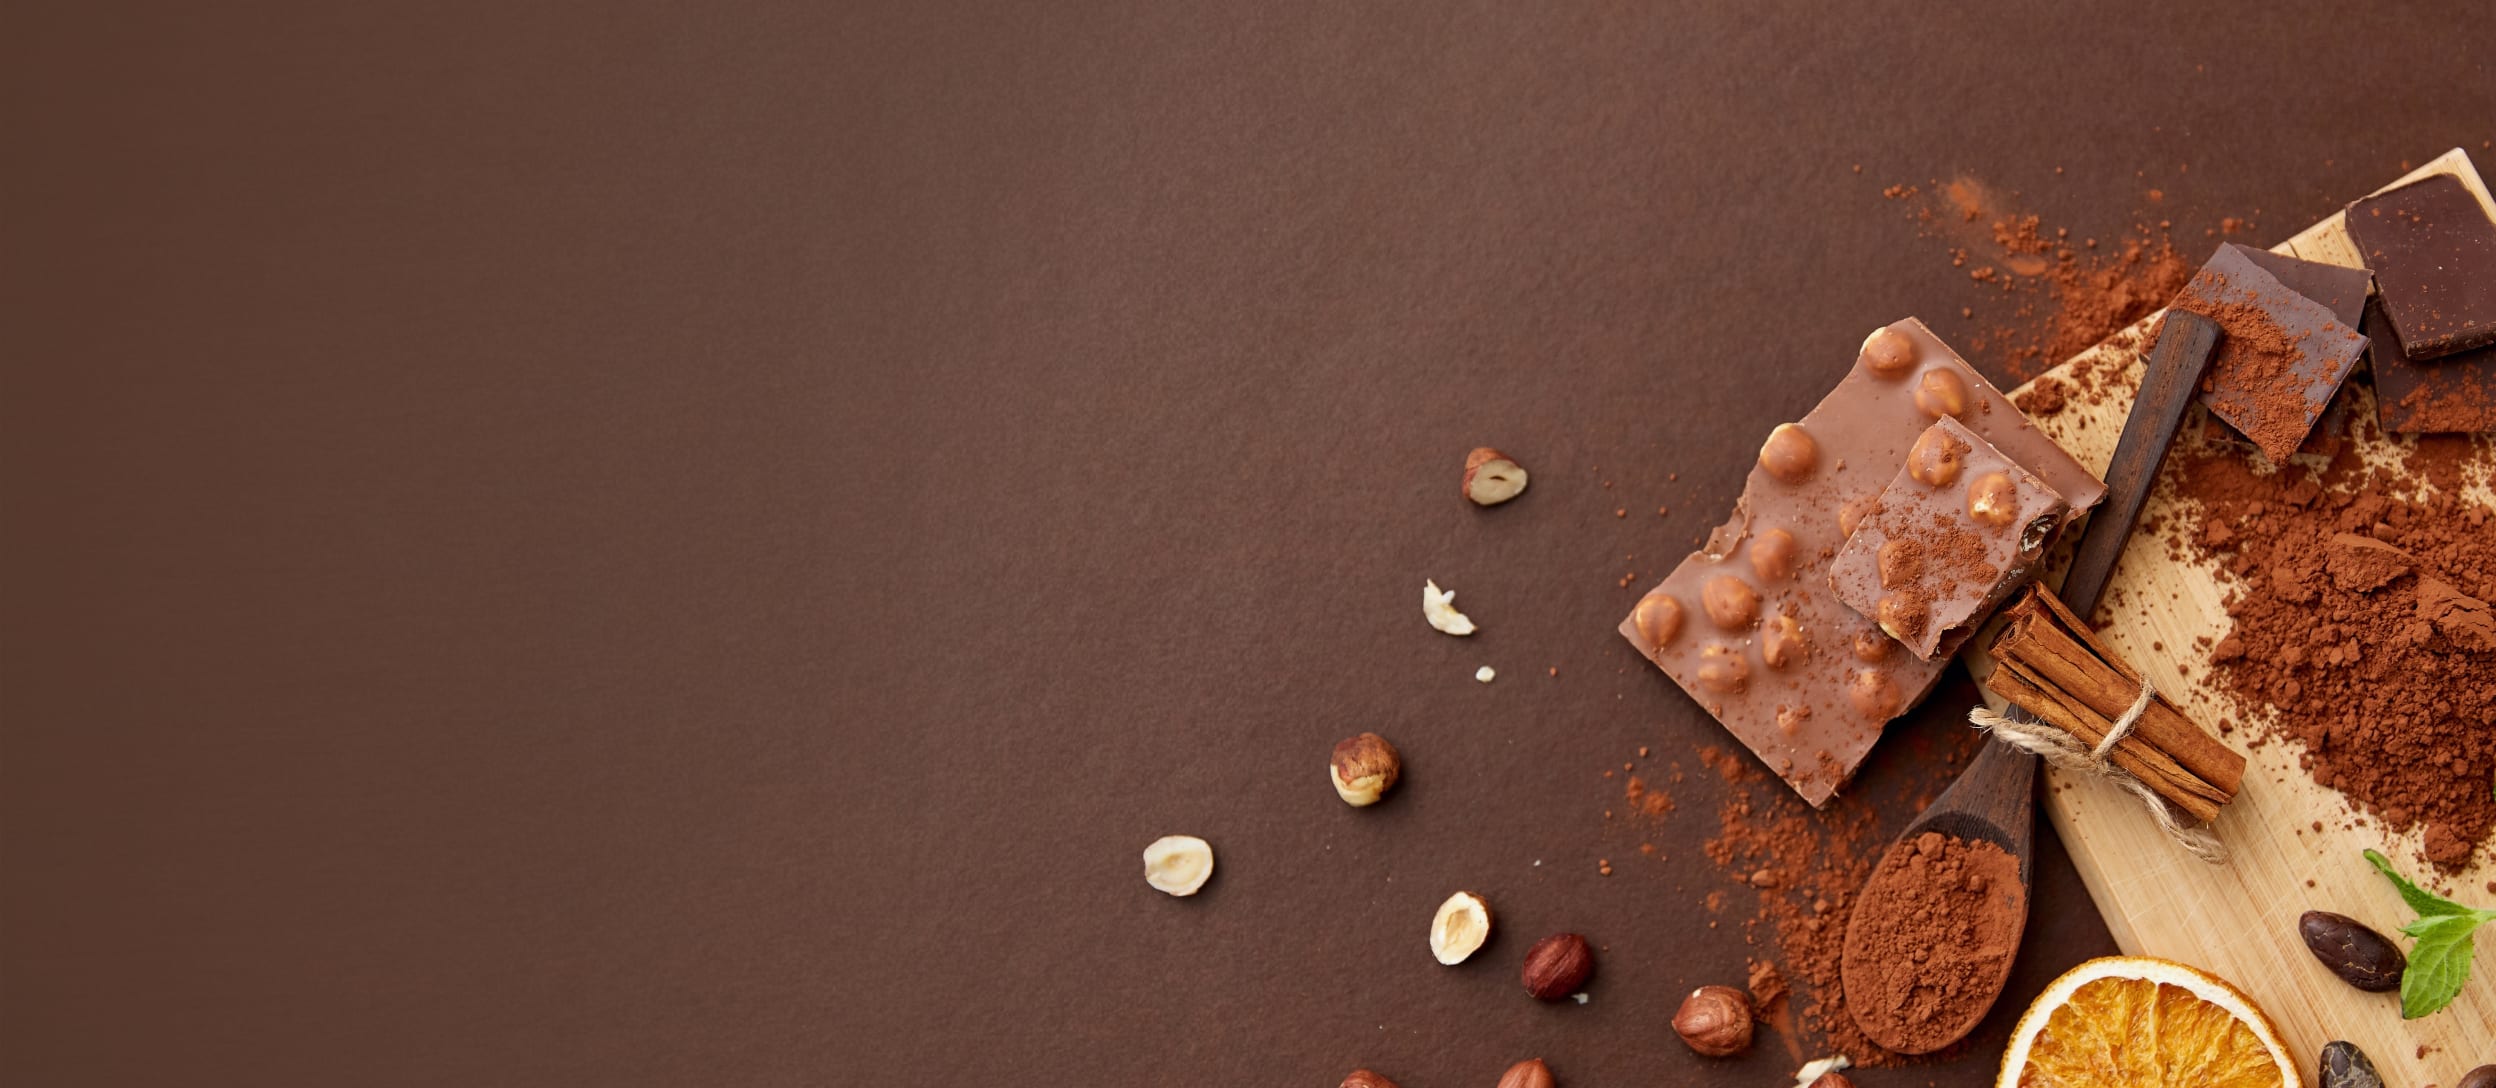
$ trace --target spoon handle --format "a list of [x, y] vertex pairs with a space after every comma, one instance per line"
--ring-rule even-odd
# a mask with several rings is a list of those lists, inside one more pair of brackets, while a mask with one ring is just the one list
[[2087, 619], [2099, 603], [2189, 405], [2196, 396], [2221, 334], [2216, 324], [2202, 315], [2169, 309], [2105, 477], [2107, 496], [2085, 529], [2058, 595], [2074, 615]]

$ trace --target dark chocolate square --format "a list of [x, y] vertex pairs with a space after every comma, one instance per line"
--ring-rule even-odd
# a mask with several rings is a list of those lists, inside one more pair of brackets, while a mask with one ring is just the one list
[[2347, 209], [2346, 228], [2378, 283], [2390, 322], [2411, 361], [2425, 361], [2496, 342], [2496, 223], [2480, 200], [2456, 175], [2442, 174], [2355, 202]]

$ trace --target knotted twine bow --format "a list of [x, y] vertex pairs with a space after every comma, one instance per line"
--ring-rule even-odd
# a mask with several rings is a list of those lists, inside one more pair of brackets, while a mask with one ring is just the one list
[[2099, 777], [2139, 799], [2166, 836], [2207, 863], [2222, 864], [2227, 860], [2227, 849], [2209, 829], [2186, 826], [2163, 798], [2137, 777], [2113, 764], [2109, 758], [2119, 742], [2135, 727], [2157, 694], [2146, 673], [2139, 677], [2140, 690], [2134, 702], [2112, 725], [2094, 748], [2087, 747], [2069, 733], [2031, 717], [2014, 706], [2010, 714], [2000, 714], [1980, 705], [1968, 712], [1971, 724], [2064, 770]]

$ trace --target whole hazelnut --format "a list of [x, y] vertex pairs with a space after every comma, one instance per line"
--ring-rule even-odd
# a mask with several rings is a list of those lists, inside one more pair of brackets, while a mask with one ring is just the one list
[[1564, 933], [1547, 937], [1533, 945], [1526, 954], [1522, 970], [1522, 981], [1528, 993], [1539, 1000], [1558, 1001], [1580, 991], [1593, 972], [1594, 963], [1588, 942], [1580, 934]]
[[1555, 1088], [1556, 1082], [1549, 1068], [1540, 1058], [1518, 1062], [1511, 1066], [1503, 1075], [1498, 1083], [1498, 1088]]
[[1792, 577], [1795, 569], [1797, 545], [1792, 534], [1783, 528], [1769, 528], [1760, 533], [1750, 546], [1748, 556], [1753, 570], [1764, 582], [1778, 582]]
[[1701, 595], [1703, 608], [1716, 625], [1727, 630], [1745, 630], [1757, 620], [1760, 597], [1757, 591], [1734, 575], [1717, 575], [1703, 584]]
[[1633, 612], [1633, 622], [1636, 629], [1651, 648], [1660, 648], [1669, 643], [1677, 636], [1683, 624], [1683, 607], [1679, 600], [1659, 590], [1642, 599]]
[[[1905, 468], [1910, 477], [1929, 486], [1940, 487], [1953, 483], [1961, 473], [1965, 456], [1971, 451], [1968, 445], [1937, 426], [1919, 437], [1909, 452]], [[1945, 370], [1936, 374], [1948, 374]]]
[[1853, 1082], [1841, 1073], [1831, 1071], [1823, 1074], [1808, 1084], [1807, 1088], [1854, 1088]]
[[1758, 453], [1758, 463], [1770, 476], [1784, 483], [1797, 484], [1809, 479], [1816, 466], [1818, 451], [1816, 441], [1799, 424], [1787, 423], [1775, 426]]
[[1913, 342], [1907, 335], [1889, 327], [1883, 327], [1870, 334], [1862, 344], [1860, 354], [1864, 363], [1874, 374], [1887, 378], [1900, 377], [1916, 363], [1916, 350]]
[[1333, 748], [1330, 760], [1330, 779], [1337, 793], [1348, 804], [1361, 808], [1375, 803], [1400, 779], [1400, 754], [1393, 745], [1375, 733], [1364, 733], [1340, 742]]
[[1966, 411], [1968, 392], [1966, 384], [1956, 371], [1948, 369], [1936, 369], [1926, 373], [1920, 380], [1913, 398], [1917, 407], [1929, 417], [1958, 416]]
[[2464, 1074], [2454, 1088], [2496, 1088], [2496, 1063], [2477, 1067]]
[[2018, 496], [2016, 486], [2006, 473], [1992, 472], [1978, 478], [1970, 484], [1967, 497], [1969, 516], [1976, 521], [1996, 527], [2008, 525], [2018, 516]]
[[1339, 1088], [1400, 1088], [1395, 1082], [1372, 1070], [1361, 1068], [1353, 1071], [1344, 1079]]
[[1711, 985], [1694, 990], [1681, 1005], [1672, 1020], [1672, 1027], [1695, 1052], [1712, 1057], [1728, 1057], [1742, 1052], [1750, 1046], [1753, 1036], [1753, 1020], [1748, 996], [1742, 991], [1727, 986]]

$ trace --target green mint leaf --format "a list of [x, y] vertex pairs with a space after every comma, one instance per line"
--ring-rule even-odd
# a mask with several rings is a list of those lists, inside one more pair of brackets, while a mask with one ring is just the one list
[[2399, 893], [2409, 906], [2423, 917], [2471, 914], [2471, 909], [2428, 891], [2414, 884], [2392, 868], [2385, 856], [2372, 849], [2366, 849], [2362, 853], [2372, 865], [2394, 884]]
[[2422, 919], [2403, 930], [2416, 938], [2400, 988], [2403, 1019], [2417, 1019], [2441, 1010], [2451, 1002], [2468, 980], [2473, 954], [2473, 935], [2487, 911]]

